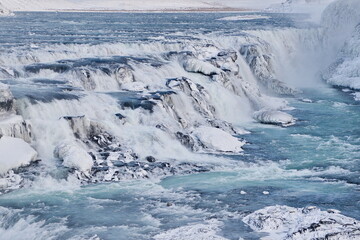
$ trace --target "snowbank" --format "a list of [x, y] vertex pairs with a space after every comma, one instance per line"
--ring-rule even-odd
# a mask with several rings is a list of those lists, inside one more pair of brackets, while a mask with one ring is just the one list
[[196, 136], [202, 144], [204, 144], [207, 148], [218, 151], [227, 152], [239, 152], [243, 151], [241, 147], [245, 144], [245, 142], [239, 141], [239, 139], [226, 132], [222, 130], [217, 128], [207, 127], [203, 126], [198, 128], [192, 132], [194, 136]]
[[283, 112], [275, 110], [261, 110], [254, 113], [254, 119], [260, 122], [260, 123], [287, 126], [291, 125], [295, 123], [295, 119], [290, 114]]
[[336, 210], [322, 211], [316, 207], [296, 208], [285, 206], [270, 206], [255, 212], [243, 218], [243, 221], [251, 227], [254, 231], [270, 233], [269, 239], [281, 239], [285, 240], [302, 239], [340, 239], [344, 240], [351, 239], [353, 240], [360, 239], [360, 222], [354, 219], [342, 215]]
[[63, 143], [57, 146], [55, 150], [55, 156], [63, 160], [63, 165], [67, 167], [76, 169], [86, 173], [90, 171], [93, 165], [93, 161], [91, 156], [83, 149], [76, 143], [72, 143]]
[[3, 136], [0, 140], [0, 175], [7, 173], [9, 170], [19, 168], [19, 167], [29, 165], [32, 161], [36, 160], [37, 152], [27, 143], [22, 139]]

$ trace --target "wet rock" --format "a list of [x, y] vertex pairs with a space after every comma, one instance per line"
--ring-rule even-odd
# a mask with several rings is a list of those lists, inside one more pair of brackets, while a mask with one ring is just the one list
[[177, 132], [176, 135], [177, 139], [186, 147], [191, 150], [195, 150], [196, 148], [195, 143], [196, 145], [196, 142], [191, 135], [182, 133], [183, 132]]
[[122, 120], [126, 118], [125, 116], [119, 113], [115, 114], [115, 115], [118, 119]]
[[151, 163], [156, 162], [156, 159], [152, 156], [148, 156], [147, 155], [146, 160]]

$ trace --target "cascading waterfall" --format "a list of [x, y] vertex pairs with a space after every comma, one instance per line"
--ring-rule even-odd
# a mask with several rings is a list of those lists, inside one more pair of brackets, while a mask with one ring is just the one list
[[[164, 203], [154, 200], [160, 192], [166, 192], [170, 199], [165, 206], [177, 208], [171, 202], [181, 201], [191, 204], [202, 197], [191, 192], [171, 193], [162, 189], [154, 183], [170, 176], [185, 176], [206, 173], [228, 172], [234, 169], [252, 172], [251, 168], [265, 169], [269, 168], [284, 175], [286, 171], [270, 161], [259, 161], [249, 162], [238, 160], [247, 157], [247, 149], [251, 149], [251, 130], [260, 123], [278, 125], [275, 130], [298, 124], [288, 101], [301, 97], [301, 90], [324, 84], [317, 79], [322, 78], [331, 84], [348, 88], [357, 97], [359, 74], [358, 70], [359, 20], [357, 11], [352, 11], [357, 1], [343, 0], [330, 5], [323, 16], [322, 26], [263, 28], [245, 29], [233, 34], [217, 29], [208, 33], [200, 32], [189, 38], [179, 30], [172, 32], [177, 38], [155, 37], [151, 40], [73, 44], [60, 42], [53, 44], [46, 42], [28, 46], [19, 45], [10, 50], [3, 49], [0, 59], [0, 149], [13, 144], [14, 149], [23, 148], [22, 156], [0, 152], [0, 192], [10, 194], [15, 188], [36, 189], [45, 182], [58, 186], [62, 185], [75, 187], [75, 191], [88, 191], [79, 186], [97, 189], [102, 194], [107, 194], [100, 184], [128, 181], [138, 187], [131, 180], [136, 179], [142, 184], [145, 178], [150, 189], [142, 198], [135, 194], [131, 198], [149, 201], [154, 205]], [[255, 231], [269, 232], [282, 239], [297, 239], [313, 231], [317, 234], [339, 234], [346, 239], [355, 239], [358, 235], [358, 222], [333, 211], [324, 212], [316, 208], [294, 208], [279, 206], [259, 210], [243, 220]], [[0, 222], [12, 218], [10, 226], [0, 225], [0, 229], [10, 236], [20, 226], [44, 230], [43, 239], [49, 237], [66, 239], [69, 230], [61, 224], [67, 219], [59, 215], [60, 220], [45, 224], [34, 217], [37, 213], [26, 213], [25, 225], [21, 220], [24, 212], [0, 208]], [[159, 239], [168, 239], [188, 231], [195, 235], [201, 232], [209, 233], [203, 238], [225, 239], [218, 234], [224, 223], [232, 217], [214, 219], [195, 208], [175, 210], [174, 216], [183, 210], [207, 220], [204, 224], [198, 224], [189, 230], [187, 226], [180, 228], [166, 225], [166, 231], [155, 236], [161, 224], [152, 225], [142, 234]], [[343, 33], [341, 39], [335, 36], [341, 21], [355, 23]], [[287, 173], [300, 177], [314, 177], [311, 168]], [[333, 233], [328, 222], [320, 222], [319, 215], [333, 220], [338, 232]], [[295, 223], [281, 219], [282, 214], [291, 219], [305, 219], [303, 225], [294, 227]], [[269, 14], [268, 18], [252, 19], [248, 21], [265, 21], [283, 17]], [[21, 156], [11, 165], [2, 164], [15, 156]], [[59, 224], [63, 226], [53, 235], [46, 234]], [[152, 210], [151, 215], [167, 215], [159, 210]], [[149, 217], [145, 215], [139, 224], [146, 225]], [[99, 239], [96, 234], [81, 235], [95, 239]], [[78, 194], [90, 194], [81, 192], [71, 195], [71, 200], [76, 199]], [[337, 168], [324, 169], [325, 176]], [[267, 216], [274, 221], [263, 221], [262, 216]], [[311, 224], [313, 219], [320, 225], [316, 228]], [[129, 191], [126, 187], [113, 191]], [[48, 201], [61, 201], [52, 197]], [[194, 194], [189, 200], [187, 194]], [[93, 201], [92, 196], [85, 201]], [[336, 55], [339, 59], [333, 63]], [[268, 195], [267, 190], [261, 195]]]

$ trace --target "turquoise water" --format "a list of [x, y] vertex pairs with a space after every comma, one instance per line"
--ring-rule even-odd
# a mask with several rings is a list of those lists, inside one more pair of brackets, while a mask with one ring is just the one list
[[[305, 103], [296, 99], [290, 99], [291, 103], [296, 109], [291, 112], [298, 118], [298, 122], [294, 127], [285, 128], [255, 125], [251, 134], [245, 137], [249, 143], [245, 148], [245, 155], [237, 157], [239, 162], [249, 164], [232, 171], [213, 172], [170, 177], [154, 182], [147, 180], [109, 184], [92, 185], [79, 188], [64, 186], [64, 190], [55, 190], [62, 184], [58, 183], [50, 189], [42, 188], [18, 190], [0, 197], [0, 205], [8, 208], [20, 210], [12, 215], [7, 224], [30, 215], [34, 216], [33, 222], [45, 221], [45, 226], [41, 226], [39, 232], [56, 223], [67, 227], [56, 235], [56, 239], [66, 239], [77, 236], [90, 237], [96, 235], [103, 239], [146, 239], [165, 230], [214, 218], [224, 222], [222, 234], [230, 239], [236, 239], [241, 236], [251, 240], [260, 237], [249, 230], [241, 221], [241, 216], [266, 206], [281, 204], [298, 207], [315, 205], [323, 209], [335, 208], [340, 210], [346, 215], [360, 219], [359, 175], [359, 138], [357, 128], [359, 121], [359, 104], [353, 100], [349, 94], [336, 89], [326, 88], [305, 92], [303, 96], [312, 99], [314, 103]], [[26, 226], [35, 231], [34, 225]], [[243, 190], [248, 194], [239, 194]], [[268, 191], [268, 196], [262, 193]]]
[[[286, 128], [251, 123], [248, 127], [252, 134], [241, 136], [249, 143], [244, 146], [244, 155], [221, 156], [235, 161], [232, 168], [217, 169], [210, 172], [168, 177], [161, 180], [141, 180], [107, 184], [93, 184], [80, 187], [76, 180], [69, 179], [68, 181], [39, 176], [32, 187], [18, 190], [0, 196], [0, 239], [89, 239], [96, 236], [102, 239], [150, 239], [157, 234], [173, 228], [203, 222], [210, 219], [216, 219], [223, 223], [221, 234], [228, 239], [258, 239], [260, 235], [254, 233], [241, 222], [242, 217], [255, 210], [272, 205], [281, 204], [297, 207], [315, 205], [323, 209], [336, 208], [346, 215], [360, 220], [360, 164], [360, 105], [349, 93], [323, 85], [315, 89], [306, 89], [297, 97], [288, 99], [290, 105], [296, 109], [288, 112], [297, 118], [297, 123], [293, 126]], [[15, 23], [19, 24], [14, 30], [14, 34], [7, 34], [0, 42], [3, 49], [10, 47], [26, 47], [30, 44], [94, 44], [120, 41], [151, 41], [160, 36], [174, 39], [187, 37], [196, 39], [192, 34], [205, 34], [209, 31], [223, 31], [227, 34], [237, 35], [234, 29], [254, 29], [294, 27], [295, 23], [287, 16], [274, 15], [272, 21], [258, 20], [254, 22], [223, 22], [215, 20], [232, 14], [177, 14], [173, 15], [149, 14], [119, 14], [80, 14], [76, 16], [69, 14], [53, 15], [49, 13], [20, 13], [17, 17], [8, 20], [0, 19], [0, 29], [2, 33]], [[30, 39], [18, 33], [29, 32]], [[311, 99], [312, 103], [302, 101], [303, 98]], [[51, 30], [52, 22], [56, 26]], [[31, 32], [39, 33], [32, 36]]]

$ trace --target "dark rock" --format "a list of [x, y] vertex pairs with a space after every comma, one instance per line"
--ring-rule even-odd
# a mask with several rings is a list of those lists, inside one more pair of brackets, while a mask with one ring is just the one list
[[194, 150], [195, 148], [195, 141], [190, 135], [182, 133], [183, 132], [177, 132], [176, 135], [177, 139], [185, 146], [191, 150]]
[[156, 162], [156, 159], [152, 156], [148, 156], [147, 155], [146, 160], [151, 163]]

